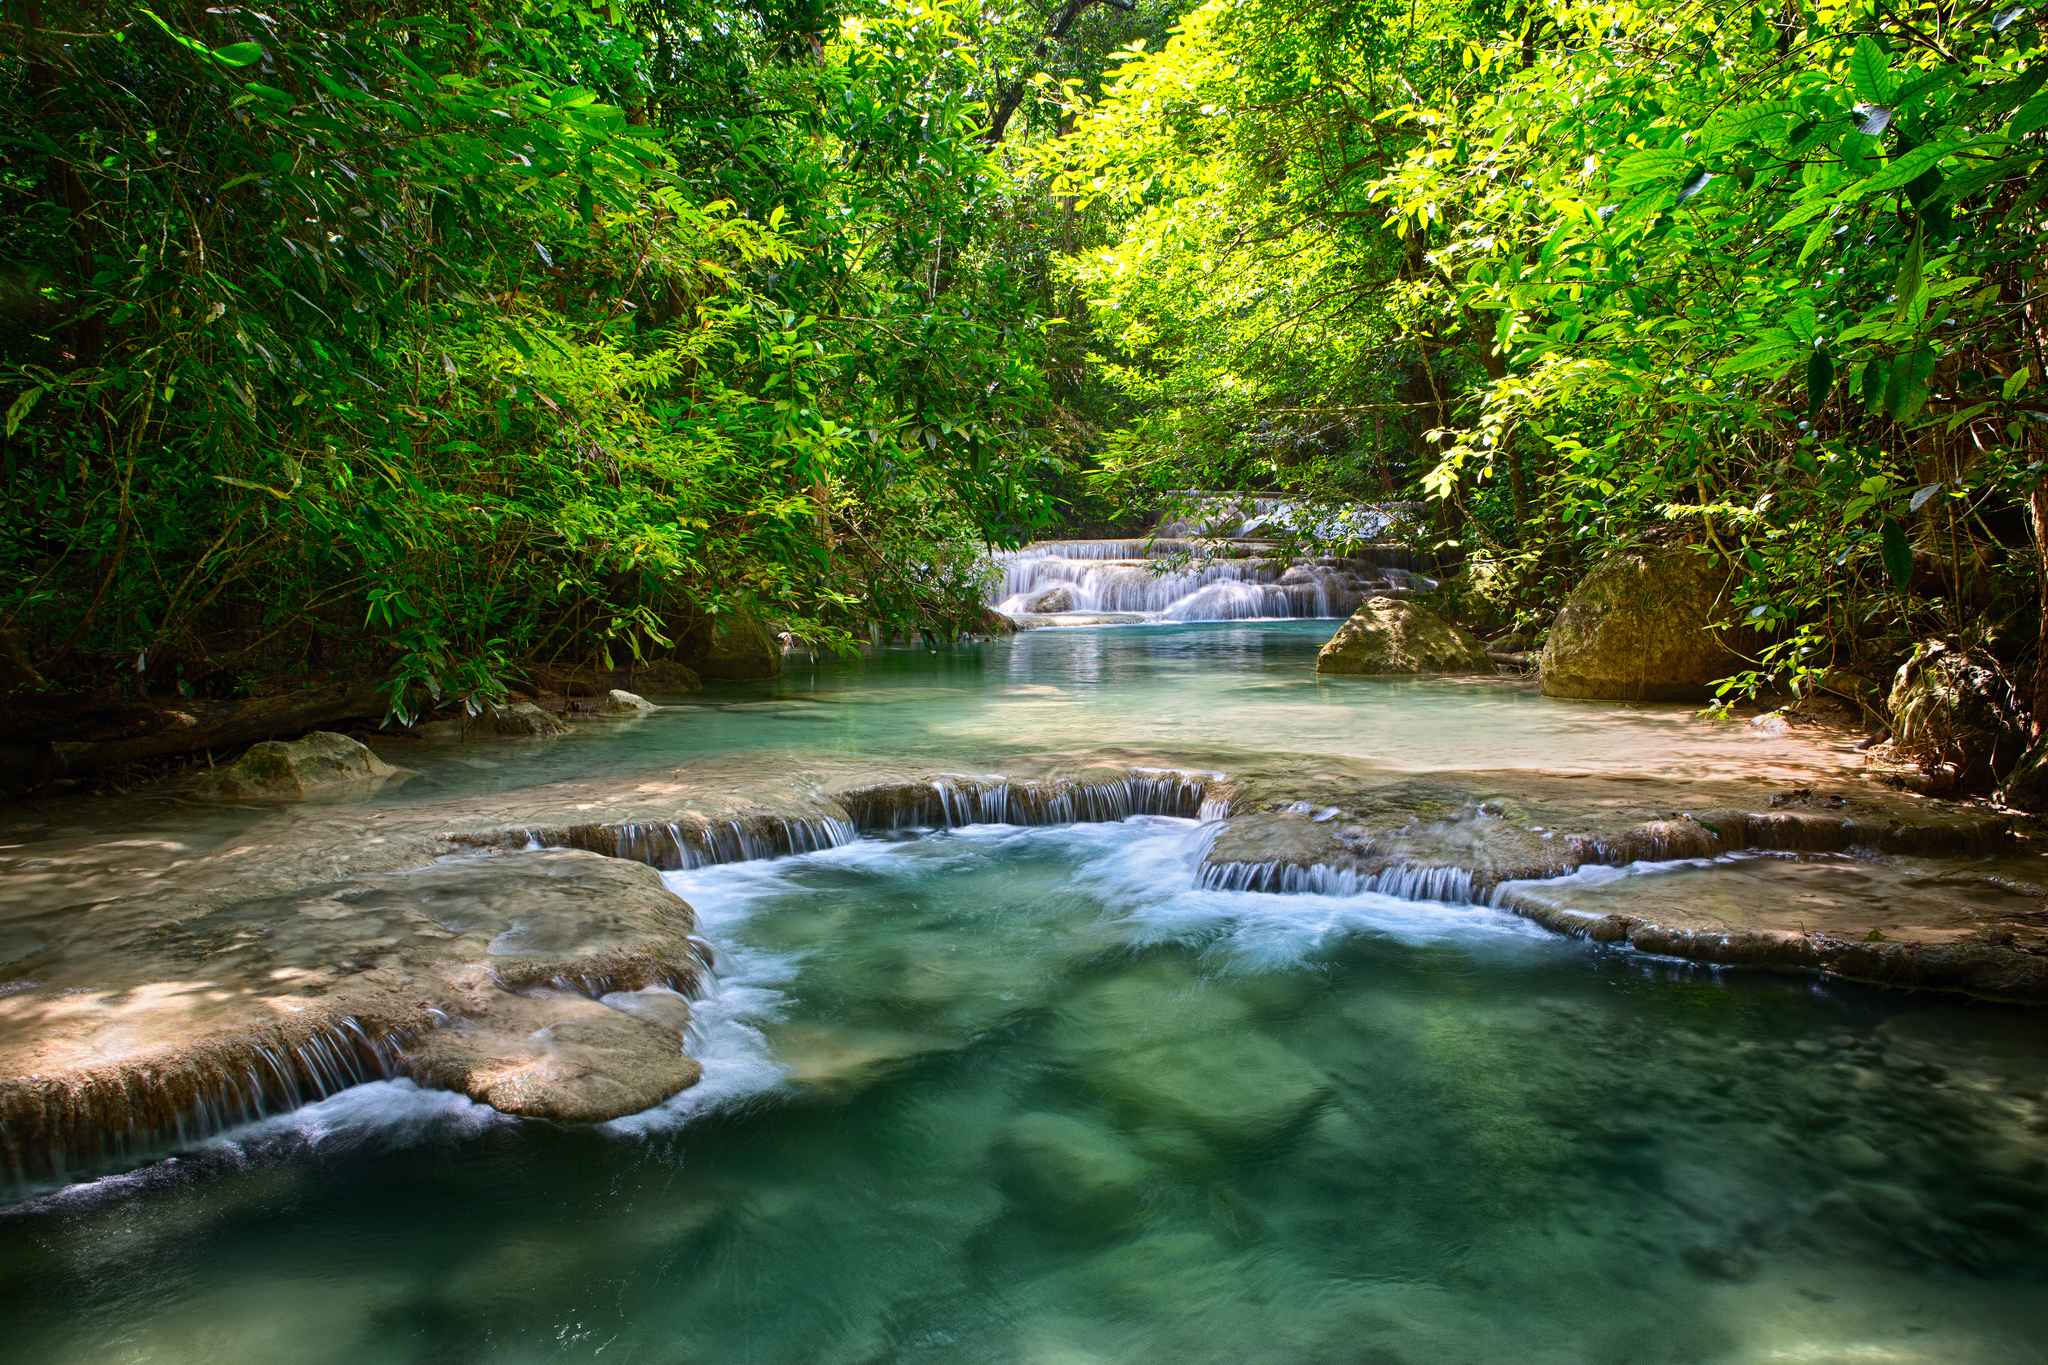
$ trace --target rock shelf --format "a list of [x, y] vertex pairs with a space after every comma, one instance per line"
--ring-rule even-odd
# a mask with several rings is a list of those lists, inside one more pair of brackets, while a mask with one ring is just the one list
[[695, 1083], [699, 1070], [683, 1049], [691, 997], [711, 966], [689, 910], [654, 871], [806, 852], [879, 832], [983, 823], [1046, 824], [1163, 815], [1202, 819], [1190, 875], [1209, 887], [1270, 892], [1366, 893], [1495, 904], [1563, 933], [1693, 960], [1805, 969], [1866, 981], [2028, 1002], [2048, 1001], [2048, 906], [2003, 811], [1906, 795], [1852, 780], [1820, 788], [1522, 772], [1412, 774], [1342, 760], [1129, 751], [1039, 755], [992, 775], [826, 758], [776, 771], [735, 758], [609, 783], [566, 783], [463, 803], [363, 805], [180, 815], [149, 834], [53, 837], [0, 850], [0, 1162], [31, 1180], [183, 1140], [374, 1077], [401, 1073], [518, 1115], [587, 1122], [638, 1112]]

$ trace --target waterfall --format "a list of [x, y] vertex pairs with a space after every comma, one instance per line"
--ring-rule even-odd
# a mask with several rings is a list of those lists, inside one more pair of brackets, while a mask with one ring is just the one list
[[[1273, 543], [1248, 538], [1262, 529], [1300, 526], [1315, 532], [1381, 534], [1397, 518], [1385, 509], [1363, 507], [1340, 515], [1318, 514], [1312, 525], [1297, 507], [1275, 497], [1220, 500], [1213, 514], [1162, 523], [1160, 536], [1148, 539], [1059, 540], [1039, 542], [993, 555], [1004, 576], [989, 605], [1030, 625], [1110, 620], [1187, 622], [1348, 616], [1369, 595], [1395, 596], [1435, 588], [1436, 581], [1412, 570], [1413, 556], [1401, 546], [1367, 546], [1351, 555], [1290, 561], [1272, 556]], [[1214, 539], [1189, 539], [1180, 532], [1218, 536]]]

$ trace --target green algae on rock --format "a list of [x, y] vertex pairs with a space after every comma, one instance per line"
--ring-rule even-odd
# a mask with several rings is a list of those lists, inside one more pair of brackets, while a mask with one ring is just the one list
[[265, 741], [253, 745], [236, 763], [213, 774], [200, 786], [203, 793], [232, 799], [266, 799], [293, 798], [355, 784], [382, 781], [400, 772], [380, 759], [364, 745], [347, 736], [319, 730], [295, 742]]
[[1367, 599], [1343, 624], [1317, 657], [1316, 672], [1327, 674], [1368, 675], [1493, 671], [1483, 645], [1471, 634], [1411, 602], [1383, 596]]
[[1709, 684], [1733, 671], [1738, 661], [1721, 632], [1711, 629], [1727, 611], [1732, 575], [1717, 559], [1687, 547], [1617, 553], [1594, 568], [1571, 594], [1555, 618], [1540, 660], [1542, 694], [1550, 697], [1636, 701], [1697, 701], [1709, 698]]

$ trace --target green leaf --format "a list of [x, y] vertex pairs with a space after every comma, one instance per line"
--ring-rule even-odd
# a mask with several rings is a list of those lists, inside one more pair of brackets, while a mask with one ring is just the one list
[[1896, 282], [1897, 316], [1900, 321], [1906, 320], [1920, 294], [1923, 282], [1924, 254], [1924, 231], [1917, 223], [1908, 252], [1902, 265]]
[[1848, 63], [1853, 87], [1860, 98], [1872, 104], [1883, 105], [1888, 103], [1893, 89], [1888, 60], [1882, 48], [1868, 35], [1862, 35], [1858, 40]]
[[1671, 178], [1683, 169], [1688, 159], [1688, 152], [1683, 148], [1662, 148], [1636, 152], [1623, 159], [1615, 169], [1609, 184], [1615, 189], [1651, 181], [1661, 181]]
[[1904, 531], [1897, 521], [1889, 518], [1884, 522], [1881, 534], [1881, 559], [1892, 588], [1903, 591], [1910, 585], [1913, 565], [1912, 549]]
[[1772, 329], [1763, 333], [1758, 340], [1721, 363], [1716, 369], [1717, 376], [1729, 376], [1756, 370], [1776, 367], [1788, 363], [1796, 357], [1801, 347], [1796, 338], [1783, 329]]
[[263, 55], [263, 48], [255, 42], [242, 42], [211, 50], [211, 55], [226, 64], [238, 67], [249, 66], [260, 60]]
[[1881, 413], [1890, 370], [1890, 362], [1881, 357], [1875, 357], [1866, 364], [1861, 375], [1861, 395], [1868, 411], [1875, 416]]
[[2003, 131], [2012, 136], [2020, 136], [2048, 124], [2048, 89], [2035, 94], [2015, 112]]
[[22, 423], [46, 390], [40, 386], [28, 389], [11, 404], [5, 416], [5, 435], [11, 437], [17, 432]]
[[1925, 404], [1929, 395], [1929, 385], [1936, 359], [1933, 350], [1924, 348], [1898, 357], [1893, 362], [1883, 393], [1883, 411], [1895, 421], [1906, 421]]
[[2015, 369], [2002, 386], [2001, 396], [2008, 401], [2017, 397], [2030, 381], [2032, 376], [2031, 366], [2022, 366]]
[[1964, 145], [1961, 140], [1943, 139], [1923, 145], [1893, 160], [1888, 166], [1850, 187], [1848, 197], [1860, 197], [1902, 187], [1937, 166], [1939, 162]]
[[1812, 419], [1817, 416], [1832, 391], [1835, 377], [1835, 366], [1831, 353], [1824, 347], [1816, 347], [1809, 356], [1807, 366], [1808, 418]]

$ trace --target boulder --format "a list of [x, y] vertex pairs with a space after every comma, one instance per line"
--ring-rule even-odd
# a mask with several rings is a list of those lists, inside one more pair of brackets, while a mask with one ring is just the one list
[[[1918, 767], [1928, 777], [1930, 791], [1968, 793], [1988, 790], [1998, 776], [2019, 763], [2027, 747], [2027, 730], [2015, 688], [1995, 659], [1980, 649], [1960, 650], [1938, 640], [1921, 644], [1896, 673], [1890, 697], [1893, 755]], [[2025, 777], [2017, 793], [2026, 800], [2033, 777]]]
[[1708, 627], [1728, 609], [1733, 576], [1719, 560], [1683, 546], [1617, 553], [1596, 566], [1570, 595], [1553, 622], [1540, 662], [1542, 693], [1552, 697], [1636, 701], [1704, 701], [1710, 697], [1710, 684], [1733, 671], [1740, 661], [1730, 648], [1750, 642], [1745, 634], [1732, 640]]
[[1472, 635], [1411, 602], [1387, 597], [1370, 597], [1349, 617], [1317, 657], [1316, 672], [1328, 674], [1405, 674], [1455, 672], [1490, 672], [1493, 667], [1482, 644]]
[[666, 695], [701, 690], [702, 684], [697, 672], [685, 665], [672, 659], [653, 660], [634, 670], [627, 680], [645, 694]]
[[1067, 612], [1077, 609], [1070, 585], [1059, 585], [1037, 593], [1025, 602], [1023, 609], [1026, 613], [1043, 614]]
[[470, 728], [470, 734], [493, 734], [509, 737], [545, 737], [566, 733], [570, 727], [558, 716], [530, 702], [518, 702], [506, 706], [490, 707]]
[[2031, 747], [2021, 758], [2007, 779], [2000, 793], [2002, 801], [2008, 806], [2035, 814], [2048, 813], [2048, 740]]
[[598, 714], [610, 716], [636, 716], [659, 709], [639, 695], [616, 688], [610, 690], [598, 705]]
[[234, 765], [214, 773], [201, 790], [213, 795], [234, 799], [298, 798], [314, 792], [388, 778], [399, 772], [356, 740], [330, 732], [316, 732], [294, 742], [266, 741], [254, 744]]
[[756, 616], [743, 608], [720, 612], [699, 635], [695, 671], [704, 679], [720, 681], [762, 680], [780, 676], [782, 669], [782, 652], [774, 638]]

